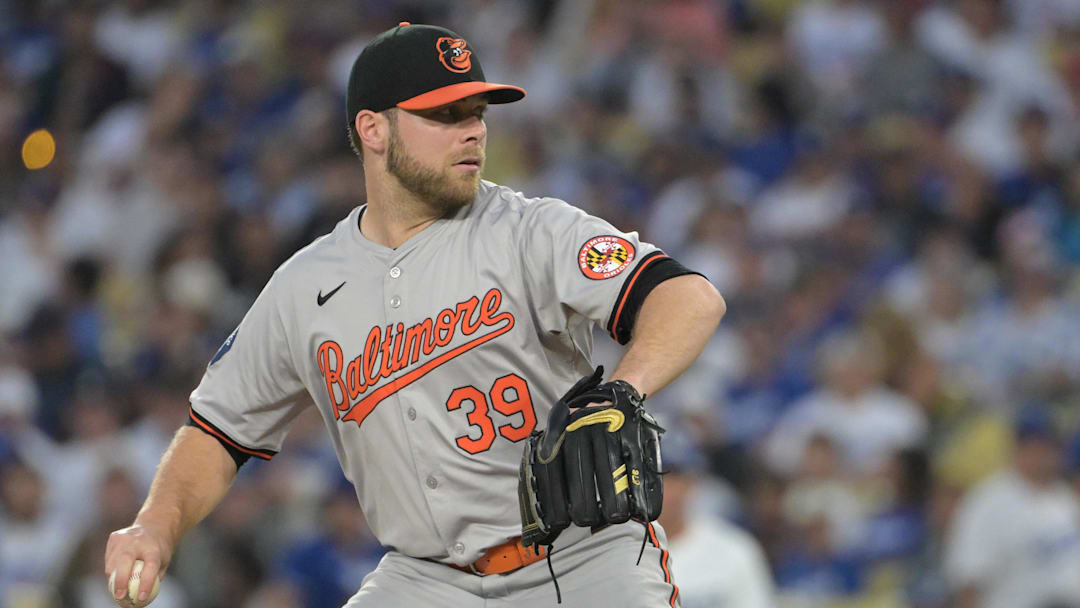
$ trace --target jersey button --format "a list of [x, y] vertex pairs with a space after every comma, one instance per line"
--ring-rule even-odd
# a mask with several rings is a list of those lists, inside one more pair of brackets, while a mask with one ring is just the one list
[[394, 308], [398, 308], [401, 304], [401, 299], [399, 296], [395, 295], [390, 300], [390, 306]]
[[464, 543], [458, 542], [453, 547], [454, 552], [460, 554], [464, 553], [465, 549]]
[[428, 476], [426, 480], [426, 485], [431, 489], [435, 489], [438, 487], [438, 483], [437, 479], [433, 476]]
[[396, 278], [400, 277], [401, 273], [401, 269], [400, 268], [395, 266], [395, 267], [391, 268], [389, 272], [391, 278]]
[[416, 412], [415, 408], [410, 407], [408, 410], [407, 414], [409, 419], [411, 420], [415, 420], [416, 418]]

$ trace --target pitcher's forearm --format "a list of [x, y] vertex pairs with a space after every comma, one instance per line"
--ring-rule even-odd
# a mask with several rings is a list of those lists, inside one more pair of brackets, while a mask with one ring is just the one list
[[665, 386], [678, 376], [699, 356], [726, 312], [726, 305], [722, 297], [706, 279], [697, 275], [687, 275], [669, 279], [655, 287], [644, 300], [633, 330], [633, 339], [611, 378], [626, 380], [641, 393], [651, 395]]
[[160, 463], [148, 496], [135, 520], [136, 524], [154, 528], [167, 534], [172, 546], [192, 527], [206, 517], [223, 498], [236, 475], [236, 465], [225, 449], [212, 437], [193, 427], [184, 427], [178, 431]]

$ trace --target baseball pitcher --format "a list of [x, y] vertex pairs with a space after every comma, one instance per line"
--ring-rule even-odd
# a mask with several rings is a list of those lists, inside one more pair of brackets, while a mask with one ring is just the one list
[[[133, 525], [110, 535], [104, 567], [120, 605], [144, 604], [184, 533], [215, 508], [246, 459], [273, 459], [301, 409], [316, 406], [371, 529], [388, 552], [346, 606], [436, 607], [676, 606], [680, 603], [662, 527], [654, 523], [662, 503], [659, 446], [662, 431], [645, 409], [645, 399], [679, 375], [699, 355], [726, 310], [713, 285], [650, 244], [558, 199], [529, 197], [483, 179], [487, 107], [522, 100], [523, 89], [486, 81], [475, 51], [462, 36], [440, 27], [402, 23], [373, 39], [354, 62], [348, 86], [347, 111], [350, 141], [364, 164], [367, 201], [278, 269], [239, 325], [214, 355], [191, 398], [190, 419], [163, 457], [149, 495]], [[607, 379], [590, 362], [594, 324], [630, 348]], [[142, 562], [133, 600], [128, 588], [136, 561]]]

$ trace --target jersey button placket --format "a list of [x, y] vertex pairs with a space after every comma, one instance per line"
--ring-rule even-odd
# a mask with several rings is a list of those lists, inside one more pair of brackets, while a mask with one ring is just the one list
[[437, 479], [433, 475], [429, 475], [426, 480], [426, 484], [428, 488], [433, 490], [437, 488], [439, 484]]
[[411, 406], [408, 410], [407, 415], [410, 421], [415, 421], [417, 413], [415, 408]]
[[390, 284], [402, 276], [402, 271], [400, 267], [395, 265], [391, 267], [387, 274], [390, 279], [385, 279], [386, 283], [385, 287], [386, 291], [392, 294], [387, 303], [391, 309], [397, 309], [401, 307], [403, 301], [399, 293], [395, 293], [400, 291], [400, 286], [395, 286]]

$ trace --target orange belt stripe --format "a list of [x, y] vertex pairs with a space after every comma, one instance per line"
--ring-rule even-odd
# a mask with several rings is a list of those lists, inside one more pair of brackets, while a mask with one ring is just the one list
[[459, 566], [455, 564], [447, 564], [454, 568], [467, 572], [484, 575], [503, 574], [513, 571], [541, 560], [546, 556], [546, 550], [543, 546], [535, 548], [522, 546], [520, 536], [486, 550], [484, 555], [468, 566]]

